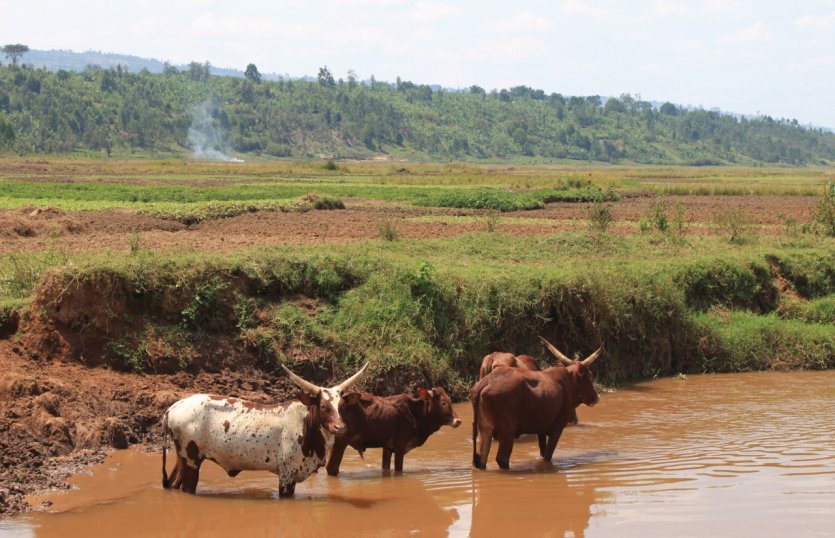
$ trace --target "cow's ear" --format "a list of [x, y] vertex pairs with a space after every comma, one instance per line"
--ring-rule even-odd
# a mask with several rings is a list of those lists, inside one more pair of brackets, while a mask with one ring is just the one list
[[431, 395], [430, 391], [428, 391], [423, 388], [419, 388], [418, 390], [418, 394], [419, 398], [424, 399], [424, 400], [429, 399]]
[[297, 395], [297, 397], [302, 403], [308, 407], [316, 403], [317, 397], [311, 395], [304, 391], [300, 391]]
[[342, 401], [349, 405], [354, 405], [358, 403], [361, 399], [361, 393], [357, 392], [351, 392], [342, 396]]

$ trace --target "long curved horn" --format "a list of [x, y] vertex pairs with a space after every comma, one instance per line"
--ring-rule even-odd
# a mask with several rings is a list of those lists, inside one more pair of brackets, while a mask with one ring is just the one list
[[542, 342], [553, 355], [561, 362], [565, 365], [568, 366], [572, 365], [574, 361], [573, 361], [560, 352], [560, 351], [544, 338], [539, 335], [539, 338]]
[[603, 346], [601, 343], [601, 346], [592, 354], [582, 361], [583, 366], [590, 366], [599, 356], [603, 350]]
[[367, 361], [361, 369], [349, 378], [336, 386], [332, 389], [342, 392], [347, 389], [355, 383], [368, 367], [369, 363]]
[[317, 395], [321, 390], [321, 388], [305, 380], [291, 371], [286, 367], [282, 363], [281, 366], [291, 379], [296, 385], [307, 393], [313, 395]]

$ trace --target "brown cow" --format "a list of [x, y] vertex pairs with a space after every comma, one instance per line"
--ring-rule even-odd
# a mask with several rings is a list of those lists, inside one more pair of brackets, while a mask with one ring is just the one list
[[[535, 371], [540, 371], [537, 361], [534, 357], [527, 355], [515, 355], [505, 352], [494, 352], [487, 355], [483, 358], [479, 373], [479, 379], [481, 379], [497, 368], [508, 367], [515, 367]], [[569, 420], [568, 425], [577, 425], [579, 421], [575, 410]], [[563, 366], [561, 362], [556, 366]]]
[[494, 352], [487, 355], [483, 358], [479, 373], [479, 379], [481, 379], [491, 372], [493, 369], [501, 367], [516, 367], [536, 371], [540, 370], [535, 358], [528, 355], [515, 355], [505, 352]]
[[338, 476], [340, 464], [347, 446], [351, 446], [362, 454], [366, 448], [383, 448], [382, 469], [389, 470], [393, 453], [395, 460], [395, 471], [402, 471], [404, 455], [413, 448], [422, 446], [430, 435], [444, 425], [457, 427], [461, 424], [452, 407], [452, 402], [443, 388], [436, 387], [431, 390], [419, 389], [417, 397], [406, 394], [383, 397], [364, 392], [360, 393], [358, 401], [345, 398], [340, 409], [340, 414], [346, 426], [346, 433], [335, 440], [327, 466], [328, 475]]
[[568, 367], [552, 367], [542, 371], [533, 371], [517, 368], [498, 368], [475, 384], [471, 392], [474, 413], [473, 430], [473, 466], [484, 470], [489, 455], [491, 442], [495, 435], [499, 445], [496, 461], [501, 468], [508, 469], [515, 436], [522, 434], [537, 434], [541, 456], [547, 461], [551, 460], [561, 434], [576, 407], [581, 403], [591, 406], [598, 402], [599, 397], [594, 387], [589, 367], [598, 357], [602, 351], [602, 346], [583, 361], [571, 361], [548, 342], [542, 339], [548, 349]]

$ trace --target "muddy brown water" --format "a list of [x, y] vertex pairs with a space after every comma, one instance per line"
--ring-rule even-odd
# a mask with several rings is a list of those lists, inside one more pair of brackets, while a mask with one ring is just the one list
[[322, 536], [332, 532], [342, 536], [574, 536], [835, 536], [835, 371], [694, 376], [653, 381], [603, 395], [595, 408], [580, 407], [581, 426], [565, 430], [552, 465], [539, 461], [536, 439], [522, 437], [515, 446], [509, 471], [499, 471], [494, 461], [495, 445], [487, 471], [471, 470], [471, 407], [464, 403], [455, 407], [464, 424], [457, 429], [444, 428], [407, 456], [403, 475], [384, 475], [379, 469], [380, 450], [367, 450], [364, 459], [348, 451], [339, 478], [328, 477], [323, 470], [297, 486], [294, 499], [277, 499], [277, 479], [270, 474], [244, 473], [232, 479], [207, 461], [195, 496], [160, 488], [160, 456], [133, 449], [114, 453], [103, 465], [73, 479], [77, 489], [31, 500], [35, 503], [52, 502], [45, 510], [0, 523], [0, 535], [74, 538], [94, 536]]

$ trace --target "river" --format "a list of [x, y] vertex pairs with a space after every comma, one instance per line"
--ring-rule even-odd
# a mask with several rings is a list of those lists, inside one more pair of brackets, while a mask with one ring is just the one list
[[381, 473], [379, 450], [367, 450], [364, 460], [348, 449], [339, 478], [328, 477], [323, 470], [297, 486], [295, 499], [278, 499], [276, 477], [265, 473], [244, 473], [232, 479], [210, 462], [204, 463], [197, 496], [160, 488], [160, 455], [135, 449], [114, 452], [102, 465], [72, 479], [76, 489], [33, 499], [33, 503], [52, 502], [45, 511], [26, 514], [0, 524], [0, 535], [73, 538], [95, 536], [325, 536], [491, 536], [616, 537], [823, 536], [835, 536], [835, 371], [691, 376], [642, 383], [602, 395], [598, 406], [579, 408], [580, 425], [564, 431], [552, 465], [539, 461], [536, 438], [526, 435], [515, 444], [510, 471], [500, 471], [494, 462], [496, 443], [486, 471], [472, 470], [471, 405], [455, 405], [463, 424], [459, 429], [443, 428], [423, 446], [406, 455], [403, 475]]

